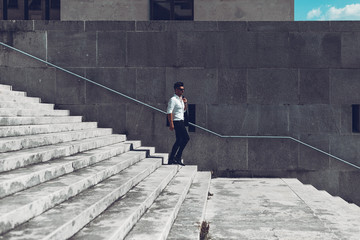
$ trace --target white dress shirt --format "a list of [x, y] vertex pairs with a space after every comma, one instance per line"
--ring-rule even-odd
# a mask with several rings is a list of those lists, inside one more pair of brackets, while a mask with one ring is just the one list
[[184, 120], [184, 103], [182, 99], [180, 99], [180, 97], [175, 94], [174, 95], [170, 100], [169, 99], [167, 110], [167, 114], [173, 114], [173, 120], [176, 121]]

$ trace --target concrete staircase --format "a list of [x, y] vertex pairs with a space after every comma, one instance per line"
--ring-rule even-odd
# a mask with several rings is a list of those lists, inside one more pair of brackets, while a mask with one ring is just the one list
[[[82, 122], [82, 118], [77, 116], [69, 116], [69, 110], [54, 110], [54, 105], [41, 103], [39, 98], [26, 97], [24, 92], [12, 91], [10, 86], [0, 85], [0, 239], [135, 239], [164, 239], [168, 238], [178, 239], [180, 233], [190, 239], [199, 238], [200, 225], [204, 217], [206, 200], [210, 183], [210, 172], [198, 172], [196, 166], [163, 165], [167, 160], [167, 154], [155, 153], [154, 147], [142, 147], [140, 141], [127, 141], [126, 135], [112, 134], [112, 129], [101, 129], [93, 122]], [[187, 213], [188, 209], [193, 209], [190, 217]]]
[[54, 110], [54, 105], [41, 103], [39, 98], [28, 98], [24, 92], [12, 91], [10, 86], [0, 85], [0, 240], [79, 239], [87, 240], [106, 239], [199, 239], [201, 223], [205, 220], [210, 224], [209, 239], [343, 239], [356, 240], [360, 239], [360, 208], [337, 197], [332, 196], [309, 185], [304, 185], [295, 179], [211, 179], [210, 172], [198, 172], [196, 166], [163, 165], [167, 162], [167, 154], [155, 153], [154, 147], [142, 147], [140, 141], [128, 141], [125, 135], [113, 134], [111, 129], [100, 129], [95, 122], [83, 122], [80, 116], [70, 116], [67, 110]]
[[331, 196], [326, 191], [320, 191], [309, 185], [305, 185], [296, 179], [245, 179], [231, 179], [212, 179], [211, 183], [210, 192], [214, 195], [207, 201], [206, 218], [210, 225], [210, 234], [211, 239], [233, 239], [296, 240], [300, 239], [323, 240], [360, 240], [360, 208], [356, 205], [347, 203], [340, 198]]

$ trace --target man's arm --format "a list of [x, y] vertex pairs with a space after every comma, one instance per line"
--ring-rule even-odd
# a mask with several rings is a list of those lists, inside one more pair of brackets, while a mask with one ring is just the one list
[[170, 125], [169, 128], [171, 131], [174, 129], [173, 116], [173, 114], [171, 113], [169, 114], [167, 114], [168, 120]]

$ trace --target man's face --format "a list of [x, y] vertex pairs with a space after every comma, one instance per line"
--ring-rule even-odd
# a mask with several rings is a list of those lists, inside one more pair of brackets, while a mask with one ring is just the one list
[[181, 96], [183, 93], [185, 89], [184, 86], [181, 86], [175, 90], [176, 95]]

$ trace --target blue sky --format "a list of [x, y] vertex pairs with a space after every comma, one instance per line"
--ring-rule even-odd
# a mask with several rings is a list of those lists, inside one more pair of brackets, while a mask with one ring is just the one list
[[295, 0], [295, 21], [302, 21], [333, 20], [360, 20], [360, 0]]

